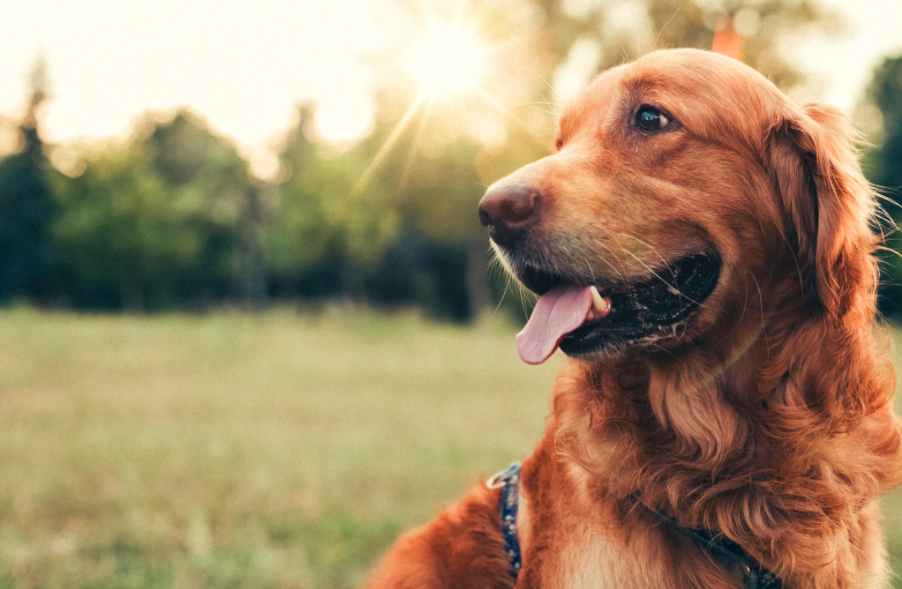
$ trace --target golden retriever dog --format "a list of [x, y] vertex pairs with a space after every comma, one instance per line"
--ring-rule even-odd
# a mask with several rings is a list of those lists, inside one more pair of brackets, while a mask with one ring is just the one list
[[888, 577], [877, 499], [902, 481], [901, 427], [890, 406], [895, 381], [886, 338], [875, 322], [878, 241], [870, 227], [876, 206], [873, 192], [861, 174], [850, 124], [838, 111], [822, 105], [795, 106], [766, 79], [734, 59], [696, 50], [658, 51], [602, 74], [560, 117], [555, 153], [520, 169], [489, 187], [478, 210], [499, 260], [514, 278], [541, 297], [517, 342], [523, 361], [539, 364], [559, 348], [572, 359], [556, 381], [546, 433], [532, 455], [441, 513], [433, 523], [402, 537], [371, 578], [369, 588], [766, 588], [819, 589], [883, 587]]

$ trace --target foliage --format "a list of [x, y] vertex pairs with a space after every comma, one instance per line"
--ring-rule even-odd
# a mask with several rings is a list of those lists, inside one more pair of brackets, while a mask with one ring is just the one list
[[47, 227], [54, 212], [48, 177], [50, 171], [41, 151], [41, 143], [33, 129], [22, 129], [26, 144], [24, 151], [0, 161], [0, 303], [19, 297], [30, 297], [39, 301], [47, 297], [54, 264], [54, 255], [47, 232]]
[[880, 114], [881, 125], [876, 137], [872, 137], [875, 145], [867, 155], [869, 180], [877, 186], [883, 197], [882, 208], [885, 214], [880, 220], [886, 239], [886, 249], [882, 252], [883, 270], [881, 289], [881, 310], [888, 315], [902, 318], [902, 237], [898, 227], [902, 220], [902, 207], [899, 203], [902, 195], [902, 55], [887, 58], [875, 70], [865, 96], [866, 102], [877, 109]]
[[310, 104], [299, 106], [297, 125], [287, 134], [280, 156], [286, 178], [276, 186], [278, 205], [266, 232], [266, 259], [277, 296], [298, 295], [313, 297], [337, 296], [343, 293], [360, 296], [362, 286], [358, 276], [381, 260], [383, 250], [396, 231], [396, 216], [391, 208], [384, 206], [384, 198], [378, 186], [361, 187], [359, 183], [361, 172], [368, 165], [359, 150], [338, 152], [311, 140], [314, 109]]
[[839, 14], [823, 6], [815, 0], [788, 1], [782, 0], [646, 0], [632, 4], [631, 8], [604, 3], [585, 3], [583, 10], [567, 10], [570, 3], [541, 0], [536, 3], [541, 6], [547, 23], [564, 22], [570, 26], [553, 27], [555, 52], [563, 62], [579, 41], [597, 43], [599, 53], [596, 71], [617, 65], [626, 59], [635, 59], [652, 48], [688, 47], [706, 49], [711, 47], [715, 30], [730, 20], [744, 38], [743, 60], [786, 90], [805, 81], [791, 57], [780, 52], [784, 41], [792, 36], [816, 33], [831, 35], [842, 31], [842, 22]]
[[[317, 136], [315, 106], [300, 104], [296, 123], [277, 146], [282, 172], [269, 182], [252, 177], [248, 163], [233, 142], [217, 134], [201, 116], [184, 109], [168, 115], [146, 114], [129, 141], [84, 152], [81, 165], [67, 168], [73, 177], [62, 176], [49, 165], [39, 133], [40, 105], [47, 97], [46, 67], [38, 63], [32, 75], [29, 110], [21, 123], [24, 149], [0, 162], [0, 304], [21, 297], [88, 308], [196, 308], [226, 302], [259, 306], [269, 298], [309, 301], [352, 300], [385, 307], [415, 305], [433, 316], [465, 321], [501, 306], [521, 316], [521, 301], [497, 275], [486, 278], [487, 241], [475, 211], [486, 186], [513, 170], [548, 153], [557, 105], [598, 71], [658, 47], [710, 47], [714, 31], [728, 18], [745, 37], [746, 61], [788, 89], [803, 78], [778, 51], [784, 40], [800, 32], [834, 33], [840, 28], [835, 14], [811, 0], [641, 0], [633, 3], [586, 0], [508, 0], [459, 10], [449, 3], [397, 0], [409, 8], [409, 21], [393, 45], [371, 60], [377, 70], [372, 133], [353, 145], [332, 146]], [[441, 96], [419, 87], [399, 56], [434, 21], [465, 22], [488, 48], [481, 61], [486, 70], [476, 86]]]
[[147, 164], [128, 151], [111, 148], [99, 158], [91, 162], [81, 176], [60, 182], [57, 190], [61, 212], [53, 226], [53, 236], [71, 284], [73, 303], [94, 306], [144, 308], [178, 301], [180, 282], [191, 276], [202, 248], [202, 238], [191, 224], [197, 213], [197, 193], [187, 190], [174, 196], [160, 177], [148, 168]]
[[54, 173], [46, 160], [45, 147], [38, 130], [38, 112], [47, 97], [46, 63], [39, 59], [33, 67], [30, 77], [30, 87], [25, 116], [18, 126], [19, 143], [18, 152], [0, 161], [0, 303], [24, 296], [45, 303], [51, 294], [54, 268], [54, 254], [48, 233], [48, 227], [54, 213], [49, 182]]
[[108, 145], [85, 162], [83, 173], [75, 178], [60, 177], [55, 184], [58, 212], [52, 225], [55, 247], [62, 262], [69, 302], [80, 306], [142, 309], [176, 305], [196, 306], [228, 297], [236, 291], [245, 258], [243, 231], [251, 186], [246, 164], [232, 145], [211, 133], [198, 118], [182, 110], [171, 119], [148, 124], [146, 133], [127, 146]]

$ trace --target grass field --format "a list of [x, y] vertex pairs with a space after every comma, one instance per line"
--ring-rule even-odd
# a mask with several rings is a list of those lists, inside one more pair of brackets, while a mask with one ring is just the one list
[[[309, 316], [279, 310], [256, 316], [223, 313], [206, 316], [85, 316], [16, 309], [0, 312], [0, 587], [33, 588], [343, 588], [357, 586], [374, 562], [400, 531], [428, 519], [438, 507], [458, 496], [478, 479], [521, 457], [540, 437], [550, 387], [560, 359], [538, 368], [521, 365], [513, 345], [514, 328], [500, 321], [471, 328], [432, 324], [409, 315], [390, 318], [358, 313]], [[889, 543], [898, 571], [902, 571], [902, 493], [897, 492], [885, 502]]]

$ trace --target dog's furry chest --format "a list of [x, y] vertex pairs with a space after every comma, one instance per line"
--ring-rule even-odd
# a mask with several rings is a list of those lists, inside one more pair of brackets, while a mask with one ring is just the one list
[[[650, 587], [647, 576], [649, 568], [648, 562], [639, 562], [635, 554], [628, 549], [626, 536], [617, 524], [610, 510], [598, 505], [588, 497], [588, 479], [584, 472], [572, 465], [556, 475], [566, 479], [571, 493], [556, 496], [553, 501], [537, 497], [530, 499], [528, 494], [522, 498], [523, 521], [533, 529], [520, 532], [526, 541], [524, 553], [524, 569], [518, 586], [552, 588], [582, 589]], [[558, 532], [551, 536], [543, 524], [550, 516], [557, 525], [549, 526]]]
[[610, 536], [599, 534], [590, 524], [575, 528], [567, 544], [562, 546], [554, 558], [550, 559], [542, 576], [551, 581], [541, 586], [571, 589], [627, 589], [650, 586], [648, 577], [648, 563], [640, 563], [627, 551], [623, 550], [622, 542]]
[[[644, 516], [640, 509], [628, 509], [609, 501], [601, 500], [592, 489], [589, 475], [573, 464], [557, 468], [553, 478], [565, 492], [552, 495], [538, 495], [530, 499], [528, 492], [523, 499], [523, 522], [528, 529], [520, 534], [525, 538], [523, 571], [516, 587], [564, 589], [640, 589], [681, 587], [688, 583], [700, 586], [725, 589], [742, 586], [742, 572], [728, 563], [719, 563], [661, 520]], [[551, 474], [547, 470], [537, 474], [541, 476]]]

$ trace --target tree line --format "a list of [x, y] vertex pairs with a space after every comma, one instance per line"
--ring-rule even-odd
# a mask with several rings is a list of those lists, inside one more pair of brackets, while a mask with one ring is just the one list
[[[280, 152], [281, 176], [272, 182], [256, 179], [236, 146], [210, 128], [202, 116], [184, 108], [165, 116], [147, 114], [126, 143], [110, 142], [87, 149], [63, 172], [54, 166], [40, 134], [36, 113], [45, 94], [35, 90], [25, 119], [17, 125], [19, 148], [0, 161], [0, 305], [26, 300], [39, 305], [101, 310], [203, 309], [224, 304], [258, 307], [279, 300], [301, 301], [311, 305], [332, 301], [364, 302], [379, 307], [418, 306], [434, 316], [464, 321], [473, 315], [468, 284], [468, 245], [466, 237], [443, 230], [445, 235], [430, 234], [416, 225], [411, 212], [403, 212], [404, 182], [392, 187], [378, 173], [364, 186], [358, 186], [377, 146], [374, 139], [344, 151], [313, 139], [314, 106], [305, 103], [298, 108], [297, 125], [287, 133]], [[472, 224], [478, 227], [475, 204], [483, 188], [453, 156], [416, 173], [422, 183], [431, 184], [440, 177], [448, 179], [429, 188], [440, 199], [445, 189], [466, 191]], [[434, 212], [438, 223], [449, 222], [445, 215]]]
[[[212, 129], [200, 114], [183, 109], [165, 115], [145, 114], [128, 141], [85, 147], [62, 171], [53, 165], [52, 149], [41, 137], [40, 114], [48, 96], [45, 68], [36, 66], [24, 116], [14, 124], [19, 146], [0, 161], [0, 305], [26, 300], [39, 305], [101, 310], [203, 309], [230, 303], [255, 308], [277, 301], [299, 301], [306, 306], [346, 300], [381, 307], [418, 307], [433, 316], [462, 321], [499, 305], [523, 315], [521, 298], [499, 271], [485, 274], [489, 260], [486, 235], [477, 220], [476, 206], [487, 184], [548, 151], [554, 120], [544, 112], [551, 98], [546, 84], [589, 50], [590, 75], [622, 60], [626, 39], [639, 33], [617, 30], [603, 3], [575, 13], [563, 3], [534, 0], [531, 29], [545, 31], [506, 57], [512, 63], [527, 62], [526, 70], [501, 63], [509, 78], [495, 81], [518, 89], [503, 111], [476, 96], [416, 109], [417, 90], [389, 54], [385, 57], [374, 99], [376, 123], [371, 135], [342, 150], [316, 138], [314, 104], [299, 104], [295, 125], [285, 133], [278, 153], [280, 172], [271, 180], [257, 179], [235, 145]], [[725, 17], [746, 29], [745, 59], [787, 89], [805, 78], [773, 49], [793, 30], [836, 28], [836, 16], [812, 2], [729, 3], [731, 7], [716, 11], [683, 1], [678, 11], [671, 0], [645, 0], [646, 28], [660, 35], [658, 45], [709, 47], [714, 30]], [[881, 302], [884, 313], [902, 315], [902, 268], [895, 188], [902, 185], [902, 56], [887, 59], [875, 72], [864, 100], [877, 120], [866, 157], [868, 178], [885, 189], [880, 230], [887, 234]], [[524, 24], [499, 7], [489, 34], [507, 38], [523, 33]], [[499, 124], [501, 140], [487, 140], [483, 130], [492, 119]]]

